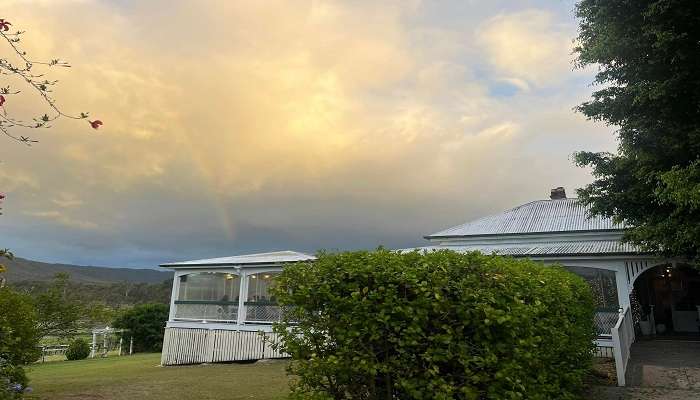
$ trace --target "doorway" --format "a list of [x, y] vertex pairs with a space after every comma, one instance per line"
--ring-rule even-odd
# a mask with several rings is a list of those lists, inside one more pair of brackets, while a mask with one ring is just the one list
[[634, 288], [640, 305], [641, 319], [640, 326], [650, 321], [654, 325], [651, 329], [659, 336], [688, 336], [696, 339], [700, 338], [700, 272], [691, 266], [683, 264], [663, 264], [650, 269], [642, 274], [634, 283]]

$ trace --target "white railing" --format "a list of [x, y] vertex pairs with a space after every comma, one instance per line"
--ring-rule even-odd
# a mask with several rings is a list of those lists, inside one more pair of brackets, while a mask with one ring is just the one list
[[620, 313], [617, 323], [611, 330], [618, 386], [625, 386], [625, 373], [630, 357], [630, 349], [635, 340], [634, 324], [629, 306], [625, 306]]

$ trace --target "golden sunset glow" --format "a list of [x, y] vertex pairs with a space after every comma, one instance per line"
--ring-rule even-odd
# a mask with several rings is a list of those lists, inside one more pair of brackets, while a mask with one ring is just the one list
[[[63, 108], [72, 112], [89, 111], [105, 123], [97, 132], [81, 121], [62, 120], [51, 129], [32, 133], [41, 141], [30, 148], [8, 140], [0, 140], [0, 189], [8, 194], [0, 233], [4, 244], [39, 259], [146, 266], [169, 260], [234, 254], [240, 250], [348, 248], [420, 244], [421, 235], [481, 214], [545, 196], [553, 186], [578, 187], [589, 179], [587, 171], [575, 168], [568, 158], [574, 150], [614, 146], [609, 130], [585, 121], [571, 109], [587, 96], [590, 72], [573, 70], [569, 61], [576, 26], [570, 12], [572, 5], [542, 1], [524, 10], [511, 2], [476, 2], [206, 1], [11, 1], [2, 8], [3, 17], [27, 32], [22, 43], [37, 60], [60, 56], [74, 67], [48, 71], [60, 82], [55, 94]], [[28, 97], [8, 106], [25, 113], [36, 104]]]

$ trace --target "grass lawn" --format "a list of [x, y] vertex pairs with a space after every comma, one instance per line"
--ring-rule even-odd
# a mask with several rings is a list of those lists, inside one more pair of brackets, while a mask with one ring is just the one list
[[169, 400], [186, 399], [258, 399], [263, 400], [284, 399], [287, 393], [288, 379], [285, 372], [286, 360], [270, 360], [249, 364], [223, 364], [159, 367], [160, 354], [151, 353], [101, 359], [90, 359], [79, 361], [53, 362], [32, 365], [29, 369], [30, 386], [34, 389], [30, 399], [72, 400], [85, 399], [165, 399]]

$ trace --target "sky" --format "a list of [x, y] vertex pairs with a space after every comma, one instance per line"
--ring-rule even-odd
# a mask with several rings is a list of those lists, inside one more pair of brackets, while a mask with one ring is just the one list
[[[0, 191], [7, 194], [0, 220], [0, 247], [9, 247], [17, 256], [43, 261], [126, 267], [154, 267], [164, 262], [287, 249], [302, 251], [412, 247], [425, 244], [424, 235], [534, 200], [547, 198], [551, 188], [564, 185], [569, 196], [591, 180], [590, 171], [573, 166], [572, 155], [576, 150], [615, 151], [614, 129], [585, 119], [573, 108], [591, 96], [594, 69], [574, 69], [572, 51], [577, 30], [573, 1], [484, 0], [434, 1], [273, 1], [3, 0], [2, 17], [25, 32], [22, 45], [33, 59], [63, 58], [73, 66], [46, 70], [49, 77], [60, 80], [53, 93], [64, 111], [75, 114], [86, 110], [105, 124], [95, 131], [84, 121], [60, 120], [49, 130], [23, 132], [41, 141], [30, 148], [0, 136]], [[4, 104], [8, 113], [25, 117], [43, 113], [44, 105], [27, 91]], [[18, 84], [3, 76], [2, 86]], [[7, 46], [2, 48], [2, 57], [10, 57]]]

